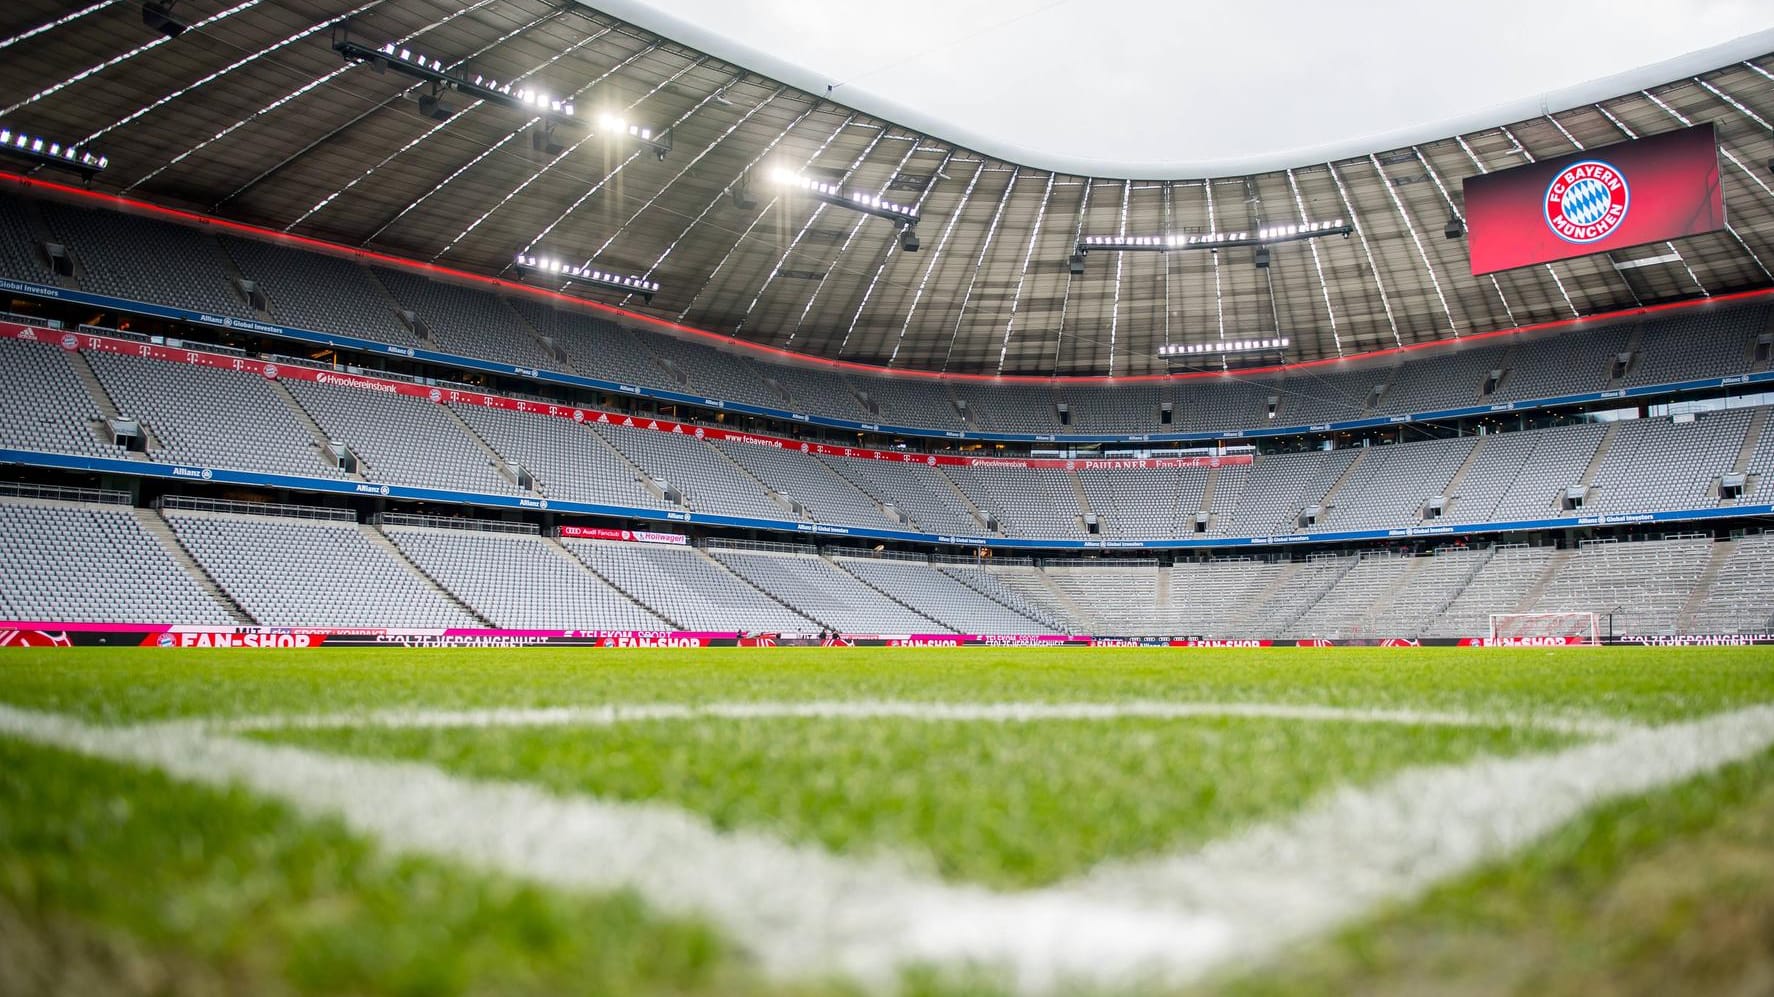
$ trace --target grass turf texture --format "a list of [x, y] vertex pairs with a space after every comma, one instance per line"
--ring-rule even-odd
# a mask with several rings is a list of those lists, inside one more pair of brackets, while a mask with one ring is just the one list
[[[149, 965], [165, 991], [717, 993], [760, 986], [709, 930], [649, 914], [632, 898], [568, 896], [419, 860], [392, 860], [333, 825], [296, 819], [278, 805], [0, 739], [0, 937], [0, 963], [97, 972], [101, 990], [130, 990], [128, 967]], [[1546, 733], [1220, 719], [999, 724], [801, 720], [650, 722], [598, 729], [284, 732], [268, 735], [334, 751], [428, 759], [462, 774], [527, 780], [561, 790], [674, 801], [736, 826], [765, 826], [848, 853], [881, 848], [927, 854], [944, 875], [1008, 886], [1051, 880], [1103, 858], [1203, 840], [1291, 810], [1314, 793], [1411, 764], [1544, 749], [1560, 741]], [[645, 651], [13, 651], [0, 656], [0, 702], [103, 722], [430, 707], [891, 698], [951, 701], [1253, 701], [1462, 710], [1575, 712], [1658, 722], [1774, 699], [1774, 672], [1765, 649], [1163, 651], [1141, 650]], [[1523, 988], [1548, 980], [1567, 992], [1736, 985], [1768, 969], [1767, 940], [1774, 897], [1774, 759], [1765, 757], [1647, 798], [1597, 810], [1519, 857], [1442, 886], [1424, 903], [1390, 911], [1231, 986], [1250, 992]], [[1697, 953], [1683, 941], [1704, 928], [1722, 941]], [[0, 975], [0, 990], [45, 991], [34, 987]], [[1508, 969], [1517, 952], [1541, 974]]]
[[1365, 784], [1407, 765], [1441, 763], [1555, 747], [1567, 739], [1535, 731], [1206, 718], [1183, 720], [1048, 721], [1005, 723], [849, 719], [646, 722], [595, 728], [499, 728], [483, 730], [302, 730], [268, 738], [318, 749], [429, 762], [468, 777], [539, 783], [557, 791], [628, 800], [663, 800], [706, 815], [721, 827], [762, 829], [845, 853], [890, 852], [933, 866], [941, 876], [1004, 888], [1036, 887], [1085, 872], [1100, 860], [1135, 856], [1205, 841], [1260, 819], [1284, 816], [1323, 790], [1342, 784]]

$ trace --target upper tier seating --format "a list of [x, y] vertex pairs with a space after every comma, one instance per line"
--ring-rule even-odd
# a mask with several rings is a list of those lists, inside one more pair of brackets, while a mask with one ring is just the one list
[[1630, 386], [1661, 384], [1740, 373], [1753, 368], [1753, 349], [1756, 337], [1769, 331], [1774, 309], [1763, 304], [1732, 309], [1705, 308], [1646, 321], [1636, 361], [1622, 384]]
[[0, 445], [41, 451], [115, 458], [125, 456], [122, 448], [100, 441], [103, 413], [76, 373], [69, 357], [61, 348], [49, 344], [0, 339], [0, 428]]
[[[177, 307], [227, 317], [250, 319], [255, 317], [235, 286], [229, 262], [214, 239], [196, 229], [113, 212], [93, 211], [50, 202], [43, 206], [51, 228], [68, 247], [77, 263], [76, 275], [83, 289], [98, 294]], [[311, 288], [309, 293], [324, 294], [325, 288]]]
[[630, 466], [595, 433], [570, 419], [544, 416], [463, 403], [452, 408], [484, 441], [507, 461], [530, 470], [539, 492], [552, 499], [659, 509], [675, 508], [646, 489]]
[[616, 425], [599, 425], [595, 431], [625, 457], [661, 484], [677, 488], [689, 509], [696, 511], [782, 520], [793, 518], [787, 508], [770, 499], [763, 487], [703, 441], [690, 436]]
[[1596, 474], [1585, 508], [1605, 512], [1639, 512], [1713, 507], [1718, 502], [1717, 477], [1733, 468], [1753, 411], [1746, 409], [1702, 413], [1691, 422], [1675, 423], [1659, 418], [1620, 422], [1617, 434]]
[[27, 203], [7, 196], [0, 196], [0, 276], [51, 286], [57, 282], [39, 251], [25, 212], [32, 209]]
[[[1607, 386], [1615, 356], [1627, 349], [1633, 331], [1629, 325], [1617, 325], [1599, 329], [1567, 332], [1552, 337], [1521, 340], [1509, 355], [1508, 369], [1501, 384], [1490, 400], [1505, 401], [1549, 397], [1601, 390]], [[1433, 362], [1413, 367], [1414, 375], [1434, 377], [1435, 373]]]
[[[0, 198], [0, 273], [39, 283], [54, 283], [39, 249], [33, 213], [73, 252], [82, 289], [233, 318], [254, 318], [236, 279], [250, 278], [266, 293], [272, 318], [284, 324], [534, 368], [572, 368], [588, 376], [819, 416], [931, 429], [1048, 433], [1119, 433], [1186, 432], [1304, 424], [1552, 396], [1739, 373], [1762, 365], [1753, 352], [1774, 308], [1762, 303], [1737, 304], [1522, 337], [1486, 338], [1467, 346], [1293, 369], [1104, 386], [1038, 382], [992, 383], [885, 376], [775, 360], [763, 354], [716, 349], [707, 342], [619, 328], [602, 318], [522, 294], [510, 297], [385, 266], [363, 268], [347, 259], [151, 219], [45, 201]], [[416, 336], [396, 315], [410, 309], [431, 334]], [[1494, 394], [1479, 395], [1491, 370], [1505, 372]], [[1623, 378], [1613, 377], [1617, 355], [1631, 358]], [[1159, 416], [1165, 403], [1173, 413], [1168, 425]]]
[[1479, 405], [1489, 399], [1480, 394], [1491, 371], [1502, 369], [1509, 346], [1474, 346], [1438, 353], [1433, 364], [1420, 364], [1410, 359], [1401, 360], [1390, 373], [1391, 384], [1380, 401], [1378, 411], [1390, 414], [1407, 414]]
[[481, 624], [423, 580], [383, 544], [372, 541], [356, 523], [168, 511], [166, 516], [187, 551], [222, 588], [259, 623], [269, 626], [408, 627], [472, 628]]
[[10, 621], [180, 623], [228, 626], [237, 622], [227, 609], [210, 596], [143, 527], [137, 516], [152, 515], [123, 506], [44, 502], [0, 498], [0, 548], [5, 550], [6, 569], [0, 572], [0, 615]]
[[160, 461], [310, 477], [345, 477], [322, 453], [320, 442], [290, 409], [274, 385], [261, 377], [244, 376], [234, 371], [150, 360], [97, 351], [84, 354], [121, 414], [139, 419], [160, 447], [149, 454]]
[[246, 276], [254, 280], [269, 301], [272, 316], [281, 325], [358, 337], [401, 346], [424, 346], [396, 317], [396, 303], [371, 277], [367, 270], [348, 260], [319, 253], [305, 252], [251, 239], [223, 237], [223, 247]]
[[360, 460], [359, 471], [366, 480], [416, 486], [445, 488], [504, 495], [519, 491], [478, 448], [446, 407], [425, 400], [351, 387], [291, 379], [283, 383], [303, 408], [335, 441], [345, 443]]
[[373, 268], [373, 275], [399, 302], [415, 313], [433, 337], [427, 349], [532, 368], [551, 369], [559, 366], [522, 320], [497, 295], [439, 281], [432, 281], [401, 270]]
[[574, 370], [583, 376], [641, 386], [663, 386], [666, 376], [642, 344], [641, 336], [606, 320], [577, 311], [552, 307], [535, 299], [517, 297], [506, 303], [543, 337], [565, 352]]
[[1426, 501], [1443, 494], [1452, 477], [1471, 452], [1474, 442], [1470, 437], [1412, 442], [1366, 449], [1334, 497], [1329, 513], [1314, 529], [1352, 530], [1405, 526], [1420, 522]]

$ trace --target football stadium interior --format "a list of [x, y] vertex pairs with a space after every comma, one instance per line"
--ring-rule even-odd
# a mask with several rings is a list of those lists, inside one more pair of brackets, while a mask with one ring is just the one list
[[[1579, 86], [1495, 95], [1435, 123], [1393, 121], [1357, 142], [1168, 166], [1032, 150], [764, 54], [676, 4], [582, 0], [12, 0], [0, 14], [0, 646], [40, 647], [0, 666], [0, 746], [17, 778], [0, 808], [0, 937], [2, 991], [221, 992], [744, 992], [902, 983], [913, 993], [1246, 986], [1253, 991], [1530, 987], [1487, 966], [1482, 939], [1448, 949], [1460, 970], [1401, 958], [1425, 922], [1371, 914], [1422, 901], [1451, 921], [1480, 905], [1482, 862], [1558, 863], [1565, 836], [1670, 809], [1705, 775], [1704, 811], [1769, 816], [1774, 608], [1774, 23]], [[378, 957], [342, 957], [309, 928], [267, 928], [264, 950], [93, 897], [46, 872], [97, 797], [56, 798], [57, 770], [130, 797], [117, 765], [154, 767], [169, 810], [267, 828], [296, 813], [313, 849], [370, 839], [427, 867], [354, 866], [353, 905], [391, 896], [384, 924], [341, 919]], [[951, 826], [1033, 805], [1000, 770], [1043, 750], [1097, 759], [1053, 775], [1050, 823], [1074, 783], [1101, 834], [1022, 839], [1049, 823]], [[1161, 750], [1236, 769], [1273, 740], [1295, 765], [1237, 791], [1227, 783], [1108, 799], [1144, 749]], [[1250, 670], [1185, 680], [1106, 646], [1375, 647], [1360, 667], [1324, 675], [1311, 651], [1199, 652]], [[299, 648], [250, 674], [205, 657], [169, 671], [117, 646]], [[437, 657], [440, 687], [385, 676], [396, 646], [509, 655], [510, 686], [468, 659]], [[485, 941], [426, 968], [438, 937], [407, 934], [422, 877], [453, 903], [437, 929]], [[1769, 986], [1767, 951], [1754, 964], [1638, 977], [1642, 987]], [[113, 931], [134, 939], [71, 978], [54, 970], [62, 916], [76, 939]], [[1483, 844], [1425, 843], [1417, 866], [1353, 842], [1440, 832], [1466, 813]], [[824, 778], [813, 759], [847, 754], [881, 796], [793, 797]], [[979, 796], [889, 798], [898, 765], [963, 785], [979, 752]], [[1569, 991], [1607, 989], [1641, 966], [1623, 957], [1552, 979]], [[834, 647], [941, 647], [880, 653], [864, 679], [819, 655]], [[1067, 14], [1064, 0], [989, 12], [993, 32]], [[603, 800], [666, 801], [714, 822], [680, 827]], [[604, 756], [664, 758], [645, 789], [597, 766]], [[1750, 895], [1774, 930], [1774, 852], [1761, 848]], [[1154, 871], [1151, 855], [1252, 827], [1256, 831]], [[736, 796], [709, 789], [718, 758], [757, 769]], [[223, 874], [194, 866], [157, 888], [188, 898]], [[1397, 816], [1417, 791], [1446, 808], [1427, 830]], [[1065, 670], [953, 646], [1069, 654]], [[125, 876], [171, 821], [110, 853]], [[578, 918], [614, 939], [594, 952], [562, 939]], [[206, 862], [251, 863], [246, 839], [212, 842]], [[648, 841], [592, 873], [572, 855]], [[816, 15], [878, 23], [883, 11], [837, 3]], [[1271, 953], [1313, 939], [1318, 953], [1277, 971]], [[514, 899], [497, 876], [543, 886], [553, 900]], [[421, 810], [488, 814], [425, 830]], [[1345, 880], [1307, 860], [1350, 848]], [[909, 702], [943, 702], [952, 736]], [[1089, 95], [1092, 71], [1051, 78]], [[1540, 966], [1570, 969], [1558, 936]]]

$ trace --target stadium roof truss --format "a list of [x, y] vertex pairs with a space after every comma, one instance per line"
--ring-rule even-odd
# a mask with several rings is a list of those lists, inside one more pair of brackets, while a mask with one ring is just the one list
[[[1077, 177], [994, 160], [726, 63], [568, 0], [181, 0], [173, 11], [190, 29], [173, 38], [145, 26], [139, 0], [16, 0], [0, 9], [0, 125], [81, 144], [110, 157], [93, 188], [475, 272], [507, 275], [520, 252], [566, 258], [659, 282], [652, 300], [574, 287], [651, 315], [795, 351], [904, 368], [992, 374], [1131, 375], [1166, 371], [1163, 345], [1287, 336], [1293, 360], [1315, 359], [1774, 284], [1774, 56], [1759, 57], [1615, 98], [1414, 146], [1261, 174], [1207, 179]], [[1685, 240], [1473, 278], [1463, 242], [1442, 237], [1451, 216], [1461, 216], [1461, 178], [1687, 124], [1716, 124], [1729, 229]], [[392, 41], [458, 70], [537, 88], [577, 102], [571, 121], [447, 93], [447, 118], [419, 110], [426, 83], [342, 58], [330, 42], [343, 29], [374, 47]], [[1080, 236], [1248, 230], [1335, 218], [1349, 219], [1353, 233], [1270, 246], [1268, 267], [1255, 267], [1249, 247], [1194, 252], [1091, 254], [1077, 275], [1070, 259]], [[770, 180], [778, 168], [916, 210], [921, 249], [907, 253], [891, 220], [845, 211]], [[601, 120], [611, 114], [641, 125], [625, 133]]]

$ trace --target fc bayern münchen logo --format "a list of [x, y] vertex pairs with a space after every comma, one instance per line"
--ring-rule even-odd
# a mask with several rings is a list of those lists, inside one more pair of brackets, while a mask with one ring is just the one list
[[1557, 175], [1548, 187], [1543, 207], [1547, 224], [1560, 238], [1573, 243], [1591, 243], [1611, 235], [1623, 223], [1630, 206], [1630, 190], [1624, 175], [1610, 164], [1596, 160], [1586, 160], [1569, 166]]

